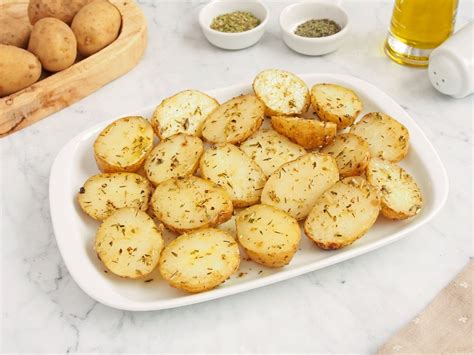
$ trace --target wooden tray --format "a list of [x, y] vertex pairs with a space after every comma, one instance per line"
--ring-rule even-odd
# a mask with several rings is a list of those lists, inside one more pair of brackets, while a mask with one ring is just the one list
[[[131, 70], [140, 60], [146, 47], [147, 37], [147, 27], [145, 18], [141, 10], [133, 0], [108, 0], [118, 8], [122, 16], [122, 27], [118, 38], [108, 46], [99, 52], [76, 63], [67, 69], [51, 75], [20, 91], [0, 99], [0, 137], [8, 135], [24, 128], [80, 100], [103, 86], [109, 82]], [[28, 1], [0, 0], [0, 17], [7, 16], [12, 16], [16, 18], [26, 18]]]

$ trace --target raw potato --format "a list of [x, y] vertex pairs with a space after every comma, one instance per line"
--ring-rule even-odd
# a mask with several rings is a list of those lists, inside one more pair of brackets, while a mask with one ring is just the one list
[[264, 119], [265, 108], [262, 102], [252, 95], [243, 95], [232, 99], [226, 102], [211, 112], [205, 121], [203, 126], [202, 133], [203, 137], [208, 141], [214, 143], [239, 143], [243, 141], [259, 129]]
[[153, 130], [147, 120], [139, 116], [132, 116], [119, 119], [111, 123], [103, 130], [95, 141], [94, 146], [94, 152], [96, 161], [99, 168], [102, 172], [133, 172], [139, 169], [152, 149], [153, 143]]
[[85, 5], [94, 0], [30, 0], [28, 6], [28, 16], [31, 24], [34, 24], [41, 19], [47, 17], [51, 17], [59, 19], [69, 25], [79, 10]]
[[367, 169], [367, 179], [380, 193], [382, 200], [382, 207], [381, 211], [384, 216], [390, 219], [394, 219], [398, 220], [408, 218], [418, 214], [422, 206], [422, 195], [418, 186], [412, 176], [407, 173], [404, 169], [393, 163], [377, 158], [372, 158], [369, 163]]
[[261, 168], [266, 176], [270, 176], [275, 170], [285, 163], [296, 159], [306, 153], [305, 149], [289, 140], [284, 136], [273, 130], [260, 130], [240, 145], [240, 149], [254, 160]]
[[321, 194], [338, 181], [339, 177], [338, 171], [335, 159], [331, 155], [316, 153], [309, 153], [297, 159], [283, 165], [270, 176], [263, 190], [261, 198], [261, 203], [274, 206], [286, 212], [298, 220], [304, 219], [308, 214], [316, 201]]
[[265, 175], [259, 166], [248, 156], [238, 148], [230, 143], [222, 146], [215, 146], [205, 151], [200, 161], [200, 172], [203, 177], [214, 182], [226, 190], [230, 196], [234, 207], [245, 207], [257, 203], [260, 199], [261, 194], [266, 181]]
[[173, 287], [195, 293], [212, 289], [224, 282], [230, 276], [237, 271], [240, 264], [240, 258], [239, 249], [236, 241], [229, 235], [223, 231], [217, 229], [209, 228], [181, 235], [165, 247], [162, 254], [159, 265], [159, 269], [163, 279]]
[[225, 190], [211, 181], [193, 176], [189, 176], [184, 178], [169, 179], [159, 184], [154, 191], [151, 202], [153, 211], [156, 217], [170, 229], [179, 232], [184, 232], [200, 228], [212, 227], [224, 222], [232, 217], [233, 207], [231, 199]]
[[7, 18], [0, 19], [0, 44], [10, 45], [15, 46], [21, 48], [27, 48], [30, 35], [31, 31], [31, 26], [27, 21], [10, 17], [5, 17]]
[[161, 231], [156, 225], [150, 216], [144, 212], [133, 208], [123, 208], [116, 211], [109, 217], [103, 221], [96, 234], [95, 241], [95, 250], [98, 257], [107, 268], [109, 270], [116, 275], [127, 278], [138, 278], [146, 275], [152, 272], [157, 266], [164, 243]]
[[322, 147], [332, 142], [337, 132], [337, 125], [331, 122], [324, 122], [316, 120], [290, 116], [272, 116], [271, 121], [273, 128], [278, 132], [289, 138], [289, 139], [307, 149], [313, 149]]
[[250, 258], [257, 263], [271, 267], [280, 267], [289, 264], [298, 248], [301, 235], [301, 231], [298, 223], [295, 218], [275, 207], [260, 204], [247, 208], [239, 214], [236, 220], [237, 235], [239, 243], [245, 250]]
[[346, 177], [364, 174], [370, 158], [369, 147], [366, 141], [360, 137], [350, 133], [336, 135], [334, 142], [320, 150], [320, 152], [329, 154], [335, 158], [338, 166], [340, 177]]
[[164, 100], [158, 105], [151, 120], [151, 123], [156, 134], [162, 139], [166, 138], [177, 133], [185, 133], [200, 137], [204, 121], [211, 112], [219, 106], [218, 101], [203, 93], [195, 90], [186, 90]]
[[55, 18], [43, 18], [35, 23], [31, 32], [28, 48], [29, 51], [37, 56], [41, 63], [43, 68], [49, 71], [54, 72], [63, 70], [71, 66], [75, 61], [77, 54], [77, 43], [73, 31], [63, 22]]
[[81, 188], [77, 197], [80, 206], [85, 213], [97, 220], [103, 220], [108, 217], [118, 209], [126, 207], [131, 207], [139, 209], [143, 211], [147, 210], [152, 191], [152, 187], [146, 178], [134, 173], [112, 173], [108, 174], [101, 174], [95, 175], [87, 179], [87, 180]]
[[334, 84], [317, 84], [312, 87], [311, 92], [311, 100], [312, 106], [318, 116], [322, 120], [337, 123], [338, 129], [341, 129], [352, 125], [356, 118], [362, 110], [363, 105], [361, 101], [354, 91], [344, 87]]
[[315, 242], [317, 246], [323, 249], [339, 249], [351, 244], [362, 236], [370, 229], [377, 219], [380, 209], [380, 201], [377, 190], [361, 177], [350, 177], [338, 182], [326, 191], [323, 195], [319, 197], [305, 222], [304, 227], [306, 235]]
[[381, 158], [388, 161], [397, 162], [401, 160], [407, 155], [409, 147], [409, 133], [406, 127], [390, 116], [377, 112], [373, 112], [367, 114], [350, 129], [350, 132], [365, 139], [368, 143], [371, 156]]
[[107, 1], [96, 1], [86, 5], [80, 9], [72, 21], [71, 28], [77, 39], [77, 48], [79, 53], [83, 56], [87, 57], [99, 51], [107, 46], [114, 41], [118, 37], [121, 26], [121, 15], [118, 9], [113, 5]]
[[41, 74], [41, 64], [35, 56], [26, 50], [12, 46], [0, 44], [0, 97], [7, 96], [23, 89], [31, 85], [37, 81]]
[[269, 115], [292, 115], [301, 114], [307, 111], [310, 103], [310, 94], [305, 82], [295, 75], [286, 71], [275, 69], [269, 69], [261, 72], [257, 75], [253, 83], [253, 88], [256, 95], [266, 105], [266, 113]]
[[180, 133], [161, 141], [151, 152], [148, 156], [145, 162], [144, 167], [147, 177], [155, 186], [168, 179], [178, 177], [182, 177], [193, 174], [196, 170], [199, 164], [199, 160], [202, 154], [204, 149], [202, 141], [197, 137]]

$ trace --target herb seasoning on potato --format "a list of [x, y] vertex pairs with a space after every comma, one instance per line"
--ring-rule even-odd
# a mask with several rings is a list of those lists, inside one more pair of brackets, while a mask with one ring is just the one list
[[258, 26], [261, 22], [259, 19], [249, 12], [236, 11], [231, 13], [220, 15], [214, 18], [211, 24], [210, 28], [222, 32], [233, 33], [244, 32], [250, 30]]

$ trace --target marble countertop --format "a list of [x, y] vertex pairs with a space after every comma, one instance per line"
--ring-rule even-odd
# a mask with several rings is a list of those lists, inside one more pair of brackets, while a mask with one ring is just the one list
[[[217, 49], [207, 43], [198, 27], [197, 16], [203, 1], [142, 1], [141, 5], [149, 22], [149, 44], [144, 58], [135, 69], [78, 103], [18, 133], [0, 140], [2, 295], [2, 352], [287, 352], [373, 352], [398, 329], [413, 318], [459, 271], [473, 254], [472, 233], [472, 208], [473, 96], [458, 101], [437, 93], [429, 83], [426, 71], [397, 65], [386, 58], [382, 50], [382, 42], [387, 30], [393, 2], [369, 1], [344, 1], [343, 5], [350, 13], [354, 25], [350, 40], [338, 52], [322, 57], [305, 57], [292, 52], [281, 42], [277, 18], [286, 1], [269, 1], [271, 20], [267, 31], [260, 43], [246, 50], [229, 52]], [[451, 185], [449, 198], [445, 207], [433, 221], [401, 241], [357, 258], [271, 286], [201, 304], [157, 312], [133, 313], [112, 309], [94, 301], [81, 291], [71, 278], [60, 256], [52, 230], [48, 201], [48, 180], [53, 159], [63, 145], [79, 132], [96, 123], [160, 101], [164, 96], [186, 88], [209, 89], [249, 81], [261, 70], [270, 67], [286, 69], [297, 73], [328, 72], [350, 74], [371, 82], [396, 99], [416, 120], [437, 149], [447, 169]], [[458, 25], [472, 20], [473, 2], [462, 1], [459, 10]]]

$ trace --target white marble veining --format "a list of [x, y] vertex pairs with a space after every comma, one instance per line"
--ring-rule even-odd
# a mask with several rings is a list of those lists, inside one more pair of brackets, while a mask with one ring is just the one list
[[[196, 20], [202, 1], [148, 1], [140, 2], [149, 22], [149, 44], [143, 61], [127, 75], [116, 80], [89, 97], [33, 126], [0, 141], [0, 179], [2, 314], [2, 352], [252, 352], [373, 352], [399, 328], [415, 316], [466, 263], [473, 254], [472, 234], [473, 96], [460, 100], [442, 96], [431, 87], [426, 71], [400, 66], [388, 60], [382, 52], [382, 41], [388, 27], [392, 3], [377, 1], [342, 1], [354, 23], [350, 40], [337, 52], [320, 58], [300, 56], [288, 49], [281, 40], [277, 21], [279, 13], [288, 1], [268, 1], [272, 19], [260, 44], [243, 51], [229, 52], [214, 48], [205, 41]], [[209, 89], [251, 80], [259, 70], [275, 67], [299, 73], [326, 72], [350, 74], [371, 82], [396, 99], [420, 124], [437, 149], [448, 171], [451, 184], [450, 195], [446, 206], [433, 221], [402, 241], [340, 264], [264, 288], [201, 304], [166, 311], [134, 313], [115, 310], [93, 301], [78, 288], [65, 268], [54, 239], [48, 205], [48, 178], [54, 157], [64, 144], [80, 131], [98, 122], [159, 101], [166, 95], [185, 88]], [[461, 1], [457, 24], [472, 20], [473, 1]]]

